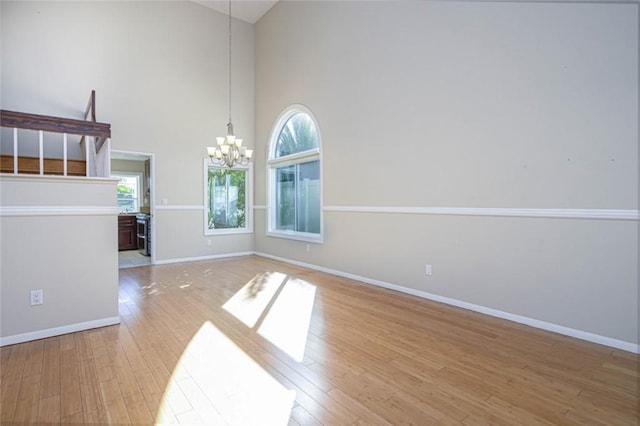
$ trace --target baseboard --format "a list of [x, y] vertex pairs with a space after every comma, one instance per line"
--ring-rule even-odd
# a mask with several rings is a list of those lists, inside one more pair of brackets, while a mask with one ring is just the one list
[[405, 287], [357, 275], [336, 270], [316, 265], [280, 257], [256, 251], [255, 255], [315, 270], [350, 279], [434, 301], [503, 319], [568, 336], [638, 354], [640, 353], [640, 345], [604, 336], [551, 323], [482, 306]]
[[220, 254], [194, 257], [179, 258], [156, 260], [154, 264], [156, 265], [177, 263], [186, 262], [198, 261], [211, 260], [221, 259], [233, 257], [243, 257], [250, 256], [256, 254], [252, 251], [247, 252], [241, 252]]
[[118, 316], [101, 319], [66, 325], [42, 330], [4, 337], [0, 337], [0, 347], [10, 345], [61, 335], [71, 333], [107, 326], [119, 324], [121, 321], [119, 316]]

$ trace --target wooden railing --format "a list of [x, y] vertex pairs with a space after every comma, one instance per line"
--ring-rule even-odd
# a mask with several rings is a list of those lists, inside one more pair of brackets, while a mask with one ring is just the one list
[[[0, 171], [16, 174], [47, 174], [78, 175], [78, 161], [67, 159], [68, 145], [68, 135], [77, 135], [82, 137], [80, 143], [84, 145], [85, 176], [109, 177], [110, 173], [110, 146], [111, 128], [110, 124], [95, 122], [95, 91], [92, 91], [85, 114], [85, 118], [90, 117], [91, 121], [63, 118], [4, 110], [0, 110], [0, 127], [13, 129], [13, 167], [9, 169], [12, 157], [4, 155], [0, 164]], [[38, 130], [38, 157], [19, 155], [18, 129]], [[44, 151], [44, 132], [59, 133], [63, 134], [62, 158], [45, 158]], [[38, 164], [37, 171], [34, 164], [37, 159]], [[58, 170], [61, 163], [63, 170]]]
[[[110, 131], [108, 136], [95, 136], [91, 140], [90, 135], [82, 136], [80, 142], [85, 148], [85, 153], [87, 172], [102, 176], [110, 176], [110, 148], [103, 150], [104, 143], [109, 141], [110, 137]], [[96, 103], [95, 90], [92, 90], [84, 115], [84, 121], [96, 123]]]

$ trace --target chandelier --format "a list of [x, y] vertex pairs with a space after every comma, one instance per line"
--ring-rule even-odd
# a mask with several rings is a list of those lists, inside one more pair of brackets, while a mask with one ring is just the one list
[[207, 147], [208, 155], [212, 164], [217, 166], [221, 166], [231, 168], [237, 165], [247, 165], [251, 160], [253, 151], [242, 146], [242, 139], [235, 138], [231, 116], [231, 49], [232, 45], [231, 40], [231, 0], [229, 0], [229, 68], [229, 83], [228, 87], [229, 93], [229, 120], [227, 124], [227, 135], [224, 137], [216, 137], [217, 144], [213, 147]]

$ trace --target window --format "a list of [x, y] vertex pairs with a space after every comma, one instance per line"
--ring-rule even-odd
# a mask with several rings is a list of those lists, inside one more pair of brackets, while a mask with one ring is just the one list
[[136, 213], [140, 211], [140, 207], [142, 203], [142, 188], [141, 184], [142, 180], [142, 174], [138, 173], [130, 173], [114, 172], [111, 176], [120, 179], [117, 186], [117, 200], [119, 211], [119, 213]]
[[320, 137], [316, 120], [306, 107], [296, 105], [287, 109], [277, 121], [271, 136], [270, 158], [268, 162], [269, 178], [269, 206], [268, 231], [269, 235], [314, 242], [322, 242], [321, 187], [320, 146]]
[[205, 181], [205, 235], [251, 232], [251, 216], [252, 212], [249, 207], [250, 196], [249, 185], [251, 178], [250, 167], [237, 167], [232, 169], [211, 165], [208, 159], [204, 159]]

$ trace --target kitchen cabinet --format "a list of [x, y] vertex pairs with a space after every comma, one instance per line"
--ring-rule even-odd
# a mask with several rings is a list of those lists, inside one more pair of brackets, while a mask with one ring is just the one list
[[136, 250], [138, 247], [137, 242], [136, 215], [120, 215], [118, 218], [118, 251], [129, 250]]

